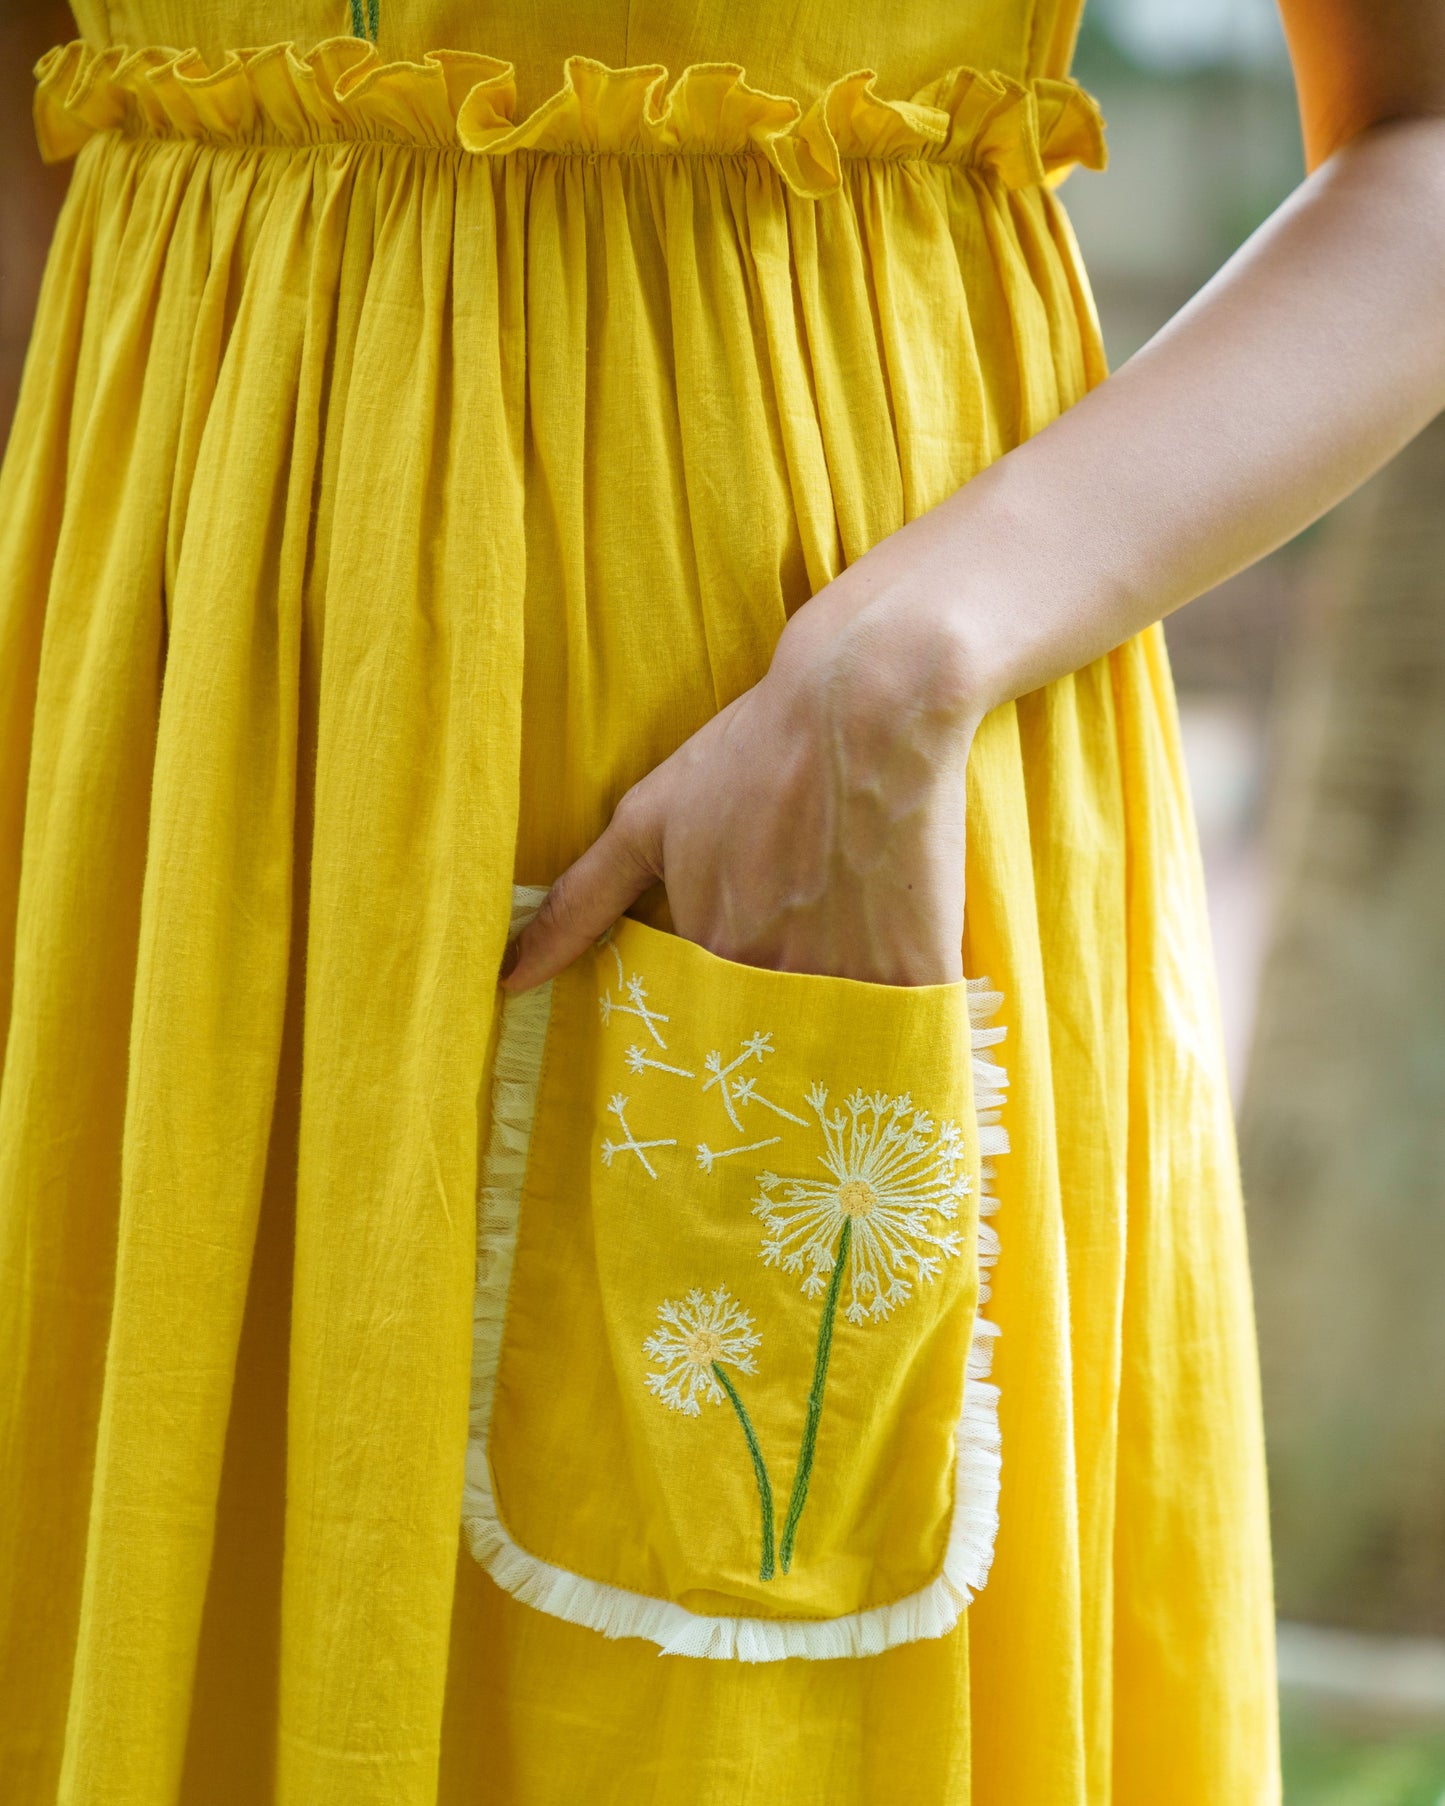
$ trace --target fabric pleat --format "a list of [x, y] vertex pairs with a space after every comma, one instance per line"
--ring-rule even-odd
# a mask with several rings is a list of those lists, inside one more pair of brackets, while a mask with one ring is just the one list
[[[0, 1684], [0, 1797], [16, 1806], [567, 1806], [585, 1798], [792, 1806], [1267, 1806], [1276, 1796], [1267, 1543], [1247, 1268], [1199, 875], [1162, 640], [1156, 631], [986, 721], [969, 764], [966, 965], [1001, 988], [1011, 1085], [993, 1302], [1004, 1463], [995, 1567], [955, 1632], [869, 1659], [751, 1668], [674, 1659], [542, 1616], [501, 1593], [459, 1545], [475, 1276], [478, 1148], [485, 1145], [495, 991], [514, 881], [545, 885], [592, 841], [627, 788], [763, 673], [787, 617], [847, 565], [1069, 406], [1105, 374], [1091, 300], [1054, 179], [1103, 153], [1093, 103], [1054, 77], [953, 68], [897, 101], [864, 69], [797, 95], [767, 93], [727, 61], [621, 69], [573, 57], [549, 100], [524, 108], [508, 63], [476, 52], [401, 62], [353, 39], [271, 49], [219, 59], [88, 42], [41, 67], [41, 140], [76, 159], [0, 489]], [[585, 1446], [563, 1486], [588, 1485]]]
[[[1190, 1715], [1165, 1724], [1149, 1708], [1171, 1675], [1213, 1696], [1233, 1687], [1240, 1669], [1255, 1675], [1272, 1667], [1272, 1627], [1262, 1613], [1246, 1620], [1220, 1607], [1233, 1589], [1259, 1597], [1270, 1587], [1267, 1535], [1239, 1535], [1241, 1499], [1265, 1494], [1263, 1439], [1240, 1440], [1237, 1427], [1258, 1411], [1258, 1374], [1242, 1216], [1229, 1202], [1235, 1164], [1227, 1092], [1217, 1084], [1219, 1025], [1211, 971], [1190, 952], [1207, 937], [1202, 878], [1161, 634], [1155, 632], [1117, 654], [1121, 751], [1125, 768], [1126, 831], [1139, 851], [1130, 863], [1127, 908], [1130, 984], [1129, 1214], [1120, 1341], [1128, 1356], [1120, 1380], [1113, 1624], [1116, 1721], [1135, 1726], [1114, 1748], [1116, 1796], [1141, 1798], [1158, 1772], [1249, 1774], [1258, 1752], [1275, 1742], [1274, 1699], [1263, 1684], [1241, 1692], [1224, 1720], [1212, 1724]], [[1214, 1277], [1223, 1269], [1238, 1274], [1238, 1283], [1221, 1287]], [[1146, 814], [1151, 826], [1145, 842], [1133, 841]], [[1156, 983], [1171, 1000], [1161, 1011]]]
[[[310, 491], [318, 347], [303, 310], [286, 305], [312, 249], [309, 195], [295, 190], [268, 209], [254, 257], [268, 279], [248, 285], [232, 327], [232, 345], [266, 347], [271, 405], [253, 408], [240, 357], [231, 358], [209, 398], [197, 459], [189, 526], [166, 609], [166, 662], [155, 748], [123, 1133], [116, 1275], [90, 1510], [86, 1576], [61, 1792], [78, 1801], [171, 1796], [179, 1776], [230, 1394], [269, 1140], [289, 958], [301, 603], [308, 511], [293, 504]], [[207, 489], [250, 472], [247, 509], [210, 507]], [[152, 523], [156, 543], [151, 595], [158, 596], [166, 509], [154, 505], [121, 518]], [[204, 289], [203, 272], [168, 256], [165, 279], [190, 296]], [[166, 157], [160, 195], [203, 196]]]
[[1084, 1579], [1079, 1608], [1084, 1798], [1109, 1798], [1113, 1708], [1111, 1650], [1113, 1509], [1121, 1347], [1120, 1332], [1129, 1197], [1126, 1180], [1129, 1107], [1127, 1059], [1100, 1060], [1098, 1049], [1128, 1046], [1128, 999], [1109, 971], [1128, 969], [1124, 919], [1127, 875], [1115, 852], [1123, 838], [1123, 775], [1119, 762], [1113, 674], [1108, 664], [1097, 664], [1019, 703], [1017, 710], [1035, 888], [1050, 1063], [1056, 1088], [1066, 1085], [1077, 1109], [1054, 1151], [1069, 1272], [1089, 1274], [1089, 1284], [1071, 1283], [1068, 1293], [1070, 1364], [1092, 1376], [1088, 1389], [1074, 1388], [1072, 1407], [1080, 1571]]
[[[376, 193], [377, 238], [359, 319], [338, 454], [347, 534], [334, 533], [324, 599], [293, 1310], [279, 1798], [298, 1804], [331, 1796], [345, 1767], [365, 1765], [367, 1798], [424, 1798], [435, 1774], [468, 1396], [477, 1116], [494, 983], [511, 906], [508, 849], [515, 838], [524, 549], [520, 528], [520, 397], [497, 361], [517, 318], [518, 247], [500, 236], [489, 176], [455, 182], [433, 164], [410, 161], [381, 170]], [[343, 1750], [317, 1738], [316, 1727], [345, 1722], [353, 1728]], [[364, 1671], [334, 1658], [348, 1644], [377, 1654]], [[366, 858], [357, 858], [358, 821], [369, 822]], [[394, 1025], [382, 1036], [364, 1030], [381, 1013]]]

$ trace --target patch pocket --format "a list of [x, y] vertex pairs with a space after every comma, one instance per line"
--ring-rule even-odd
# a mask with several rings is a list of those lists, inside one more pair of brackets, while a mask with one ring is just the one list
[[[667, 1653], [746, 1661], [857, 1656], [948, 1631], [987, 1577], [997, 1522], [1000, 1452], [986, 1281], [999, 1247], [991, 1223], [991, 1158], [1008, 1146], [998, 1119], [1006, 1077], [989, 1052], [1005, 1031], [988, 1023], [1003, 1001], [984, 979], [913, 988], [751, 968], [628, 918], [551, 983], [502, 1003], [481, 1172], [471, 1425], [463, 1516], [471, 1551], [499, 1585], [532, 1607], [611, 1636], [646, 1637]], [[545, 893], [518, 889], [513, 924], [525, 921]]]

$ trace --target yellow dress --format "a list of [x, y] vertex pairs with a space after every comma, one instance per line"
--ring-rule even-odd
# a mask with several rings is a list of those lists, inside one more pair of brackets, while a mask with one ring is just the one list
[[[1255, 1806], [1278, 1798], [1263, 1458], [1242, 1218], [1194, 838], [1158, 631], [987, 719], [969, 765], [966, 969], [997, 987], [971, 1068], [962, 991], [868, 995], [840, 981], [730, 969], [648, 921], [627, 922], [552, 992], [548, 1054], [519, 1091], [493, 981], [512, 915], [598, 834], [623, 789], [762, 673], [785, 617], [855, 557], [1045, 423], [1105, 374], [1089, 293], [1055, 183], [1103, 154], [1098, 113], [1068, 78], [1073, 0], [697, 0], [76, 0], [80, 39], [40, 64], [36, 125], [47, 156], [75, 156], [0, 492], [0, 1798], [9, 1806], [562, 1806], [591, 1801], [739, 1806]], [[917, 1291], [880, 1325], [858, 1256], [874, 1197], [852, 1168], [898, 1121], [935, 1216], [909, 1206]], [[773, 1464], [779, 1535], [815, 1323], [838, 1317], [795, 1573], [757, 1567], [762, 1468]], [[993, 1412], [996, 1507], [946, 1612], [891, 1609], [942, 1584], [947, 1510], [971, 1499], [949, 1439], [959, 1403]], [[847, 1236], [783, 1271], [847, 1083], [849, 1107], [854, 1292], [841, 1292]], [[496, 1293], [498, 1200], [523, 1196], [510, 1304]], [[837, 1646], [752, 1622], [840, 1623], [854, 1606], [881, 1615]], [[717, 1104], [780, 1162], [741, 1179]], [[709, 1651], [659, 1652], [706, 1614], [741, 1625]], [[966, 1336], [992, 1324], [993, 1379], [962, 1378]], [[738, 1294], [684, 1291], [683, 1241]], [[492, 1307], [511, 1311], [497, 1374], [480, 1351]], [[729, 1187], [726, 1226], [692, 1206], [702, 1177]], [[707, 1371], [676, 1354], [710, 1309]], [[1004, 1075], [1009, 1152], [985, 1171]], [[526, 1090], [527, 1194], [508, 1114]], [[601, 1635], [598, 1612], [627, 1589], [643, 1600]]]

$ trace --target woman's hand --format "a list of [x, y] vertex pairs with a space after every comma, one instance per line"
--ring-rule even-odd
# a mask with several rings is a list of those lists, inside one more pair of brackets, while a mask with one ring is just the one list
[[755, 965], [905, 984], [953, 981], [962, 975], [965, 765], [976, 719], [957, 648], [947, 643], [937, 614], [914, 609], [879, 573], [894, 563], [879, 547], [816, 596], [789, 621], [765, 678], [719, 713], [622, 798], [605, 833], [554, 883], [538, 916], [519, 938], [504, 986], [519, 991], [549, 977], [583, 951], [656, 879], [665, 882], [674, 928], [683, 936], [725, 957]]

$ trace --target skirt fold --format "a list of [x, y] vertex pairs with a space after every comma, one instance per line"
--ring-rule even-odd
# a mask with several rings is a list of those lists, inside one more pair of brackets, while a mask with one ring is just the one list
[[[308, 318], [303, 275], [311, 259], [309, 195], [294, 189], [272, 209], [252, 254], [263, 278], [247, 286], [199, 442], [190, 521], [174, 580], [156, 739], [130, 1032], [117, 1225], [116, 1275], [97, 1439], [84, 1584], [61, 1787], [66, 1801], [154, 1802], [174, 1798], [181, 1776], [235, 1364], [266, 1166], [290, 967], [297, 735], [308, 495], [315, 461], [314, 398], [326, 357], [327, 322]], [[175, 447], [144, 443], [138, 464], [166, 494]], [[158, 600], [165, 509], [134, 507], [118, 519], [155, 522], [154, 581]], [[267, 346], [268, 405], [254, 408], [251, 344]], [[250, 475], [246, 510], [215, 505], [240, 469]]]
[[[512, 377], [496, 366], [500, 332], [490, 271], [498, 243], [490, 182], [457, 185], [420, 160], [382, 184], [383, 228], [357, 327], [333, 506], [321, 653], [291, 1345], [278, 1796], [297, 1805], [422, 1802], [434, 1798], [467, 1414], [478, 1100], [509, 910], [518, 780], [523, 581], [520, 457], [504, 402]], [[364, 1668], [337, 1657], [348, 1647], [376, 1652]]]

